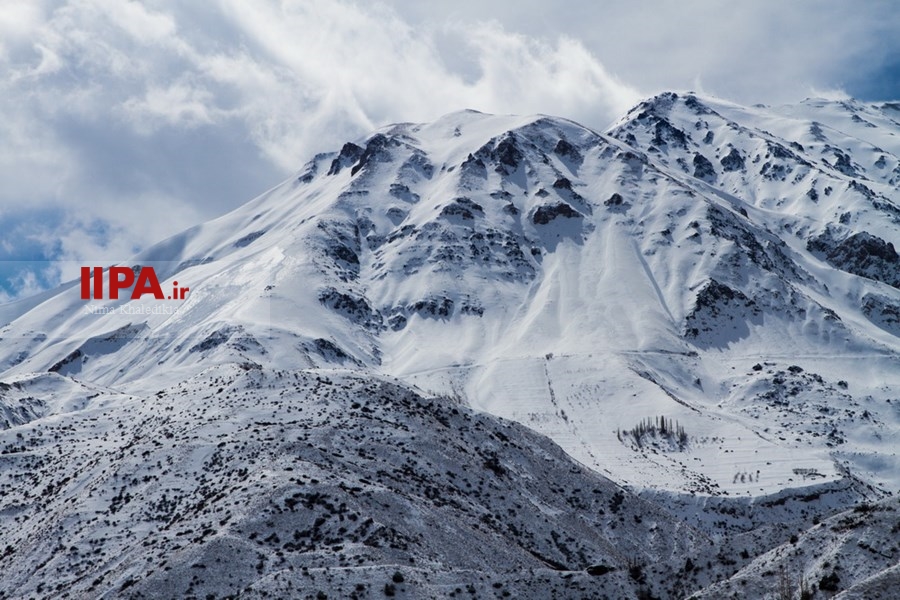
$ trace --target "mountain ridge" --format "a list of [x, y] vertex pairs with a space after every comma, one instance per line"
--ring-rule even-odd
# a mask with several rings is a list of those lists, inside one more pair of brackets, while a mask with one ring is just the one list
[[[173, 315], [87, 314], [72, 282], [20, 314], [7, 306], [0, 361], [2, 442], [19, 449], [10, 436], [101, 410], [123, 426], [130, 419], [122, 407], [137, 402], [160, 402], [187, 380], [219, 390], [195, 395], [185, 408], [167, 402], [184, 432], [190, 431], [191, 412], [222, 403], [216, 368], [258, 374], [277, 390], [279, 377], [324, 377], [390, 379], [399, 387], [381, 399], [390, 403], [408, 392], [433, 405], [455, 402], [523, 425], [549, 438], [587, 469], [629, 489], [628, 505], [664, 507], [659, 522], [696, 530], [695, 539], [737, 540], [755, 534], [753, 557], [860, 501], [886, 503], [899, 486], [896, 449], [900, 430], [891, 392], [899, 383], [900, 260], [893, 245], [900, 217], [896, 174], [900, 172], [900, 126], [886, 108], [851, 102], [812, 101], [780, 108], [744, 107], [692, 94], [663, 93], [640, 104], [602, 133], [553, 116], [494, 116], [467, 110], [450, 114], [430, 124], [395, 124], [312, 159], [289, 180], [227, 215], [168, 239], [128, 261], [155, 269], [165, 290], [175, 278], [192, 289]], [[660, 593], [675, 570], [612, 577], [617, 593]], [[277, 424], [295, 407], [316, 407], [315, 394], [278, 404], [277, 395], [245, 382], [241, 395], [270, 402]], [[679, 566], [684, 594], [731, 576], [740, 565], [725, 560], [700, 575]], [[638, 424], [661, 416], [684, 427], [682, 443], [668, 443], [666, 431], [637, 429]], [[591, 561], [585, 554], [577, 568], [552, 558], [550, 570], [585, 570]], [[635, 559], [618, 555], [602, 563], [626, 571]], [[507, 467], [483, 457], [480, 467], [496, 473]], [[631, 539], [646, 540], [653, 532], [629, 526]], [[152, 302], [94, 301], [105, 308]], [[701, 559], [696, 545], [679, 553]], [[590, 526], [608, 536], [610, 523]], [[385, 465], [399, 457], [381, 452]]]

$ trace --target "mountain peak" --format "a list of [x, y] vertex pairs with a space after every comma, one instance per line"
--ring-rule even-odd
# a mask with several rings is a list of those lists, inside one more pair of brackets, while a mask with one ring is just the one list
[[[662, 597], [685, 595], [725, 578], [764, 588], [754, 557], [776, 565], [793, 531], [804, 531], [802, 549], [821, 539], [813, 523], [867, 501], [834, 526], [877, 532], [885, 496], [898, 490], [900, 426], [892, 391], [900, 385], [900, 258], [896, 250], [900, 208], [900, 126], [887, 106], [813, 102], [752, 109], [691, 93], [664, 92], [639, 104], [605, 133], [556, 117], [453, 112], [432, 122], [394, 124], [312, 158], [297, 175], [228, 215], [181, 233], [125, 262], [136, 270], [152, 267], [163, 288], [190, 287], [186, 300], [83, 300], [76, 281], [12, 311], [0, 334], [0, 445], [13, 462], [0, 475], [0, 511], [22, 516], [1, 532], [11, 543], [4, 555], [31, 566], [1, 578], [0, 594], [41, 594], [23, 573], [91, 573], [78, 580], [152, 596], [176, 587], [224, 595], [231, 584], [196, 579], [206, 565], [225, 560], [242, 584], [285, 596], [277, 573], [328, 574], [342, 590], [379, 578], [431, 591], [473, 569], [510, 584], [492, 559], [513, 573], [566, 573], [558, 579], [516, 578], [519, 597], [545, 597], [548, 585], [565, 596], [579, 586], [611, 596], [639, 588]], [[713, 538], [742, 546], [741, 560], [719, 560]], [[180, 558], [171, 573], [143, 548]], [[90, 558], [99, 538], [116, 564]], [[415, 569], [442, 564], [439, 584]], [[475, 538], [488, 540], [479, 555], [466, 549]], [[27, 473], [48, 487], [20, 486]]]

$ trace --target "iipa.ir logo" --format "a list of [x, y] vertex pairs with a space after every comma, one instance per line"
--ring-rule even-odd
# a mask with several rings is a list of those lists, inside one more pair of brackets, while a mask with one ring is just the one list
[[[187, 287], [179, 287], [178, 282], [174, 280], [171, 295], [165, 296], [152, 266], [133, 267], [113, 266], [108, 269], [108, 277], [109, 299], [115, 300], [119, 298], [119, 291], [129, 288], [134, 285], [130, 298], [136, 301], [146, 294], [151, 294], [156, 300], [184, 300], [186, 295], [191, 289]], [[81, 269], [81, 299], [104, 299], [104, 267], [83, 267]]]

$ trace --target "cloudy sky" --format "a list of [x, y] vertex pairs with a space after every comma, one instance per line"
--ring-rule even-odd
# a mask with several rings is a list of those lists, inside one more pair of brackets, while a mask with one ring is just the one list
[[571, 0], [566, 2], [523, 0], [386, 1], [379, 3], [330, 0], [205, 0], [201, 3], [170, 0], [0, 0], [0, 301], [25, 295], [75, 276], [77, 265], [122, 262], [136, 251], [186, 227], [227, 212], [289, 176], [315, 152], [335, 149], [377, 127], [394, 121], [425, 121], [462, 107], [501, 113], [550, 113], [602, 129], [642, 97], [667, 89], [690, 89], [745, 103], [787, 103], [815, 95], [849, 95], [866, 100], [900, 99], [900, 12], [893, 1], [794, 0], [714, 1]]

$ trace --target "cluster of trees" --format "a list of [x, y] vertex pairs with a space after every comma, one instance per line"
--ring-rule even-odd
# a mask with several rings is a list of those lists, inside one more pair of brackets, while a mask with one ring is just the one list
[[644, 419], [636, 426], [628, 430], [617, 430], [617, 436], [620, 442], [625, 442], [625, 438], [631, 437], [638, 447], [642, 447], [646, 436], [656, 437], [665, 439], [676, 444], [680, 449], [684, 449], [687, 445], [689, 440], [688, 436], [683, 427], [676, 420], [662, 416], [656, 417], [648, 417]]

